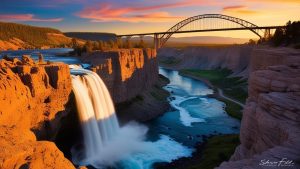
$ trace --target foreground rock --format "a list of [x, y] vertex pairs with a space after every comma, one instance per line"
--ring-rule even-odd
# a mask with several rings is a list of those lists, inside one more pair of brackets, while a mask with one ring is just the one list
[[299, 158], [300, 158], [300, 96], [300, 52], [292, 49], [256, 49], [253, 53], [251, 61], [251, 68], [252, 72], [249, 81], [249, 94], [243, 116], [240, 136], [241, 144], [236, 150], [229, 162], [225, 162], [220, 165], [219, 169], [273, 168], [281, 168], [296, 169], [300, 168]]
[[116, 105], [119, 114], [125, 114], [124, 116], [120, 115], [126, 119], [131, 120], [145, 121], [165, 112], [168, 108], [168, 104], [165, 99], [167, 94], [163, 90], [157, 91], [165, 84], [161, 78], [159, 83], [157, 58], [156, 57], [156, 51], [152, 49], [120, 49], [105, 52], [97, 51], [83, 56], [83, 60], [92, 64], [92, 69], [99, 74], [99, 75], [104, 81], [109, 90], [113, 100]]
[[28, 56], [23, 56], [23, 60], [5, 58], [0, 61], [0, 138], [0, 168], [6, 169], [19, 168], [74, 168], [71, 162], [66, 159], [61, 151], [57, 148], [53, 142], [40, 140], [53, 140], [61, 124], [60, 123], [61, 118], [67, 114], [64, 106], [68, 101], [71, 90], [71, 83], [70, 74], [68, 66], [62, 63], [44, 64], [43, 63], [37, 64]]

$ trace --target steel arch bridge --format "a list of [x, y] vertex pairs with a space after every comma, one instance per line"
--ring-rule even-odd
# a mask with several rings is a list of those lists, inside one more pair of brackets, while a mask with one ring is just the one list
[[270, 36], [270, 30], [274, 29], [285, 26], [267, 26], [261, 27], [254, 24], [248, 21], [238, 18], [230, 16], [219, 14], [202, 14], [204, 15], [199, 15], [187, 18], [179, 22], [165, 32], [161, 32], [147, 33], [136, 34], [118, 35], [118, 37], [125, 37], [129, 38], [133, 36], [140, 36], [142, 37], [146, 35], [154, 35], [154, 47], [157, 49], [163, 47], [170, 37], [174, 34], [181, 33], [204, 32], [215, 31], [219, 31], [248, 30], [252, 32], [257, 35], [261, 39]]

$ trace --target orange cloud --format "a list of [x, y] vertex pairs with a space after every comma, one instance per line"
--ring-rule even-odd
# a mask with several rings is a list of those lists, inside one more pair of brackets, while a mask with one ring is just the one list
[[5, 21], [27, 21], [44, 22], [59, 22], [63, 20], [63, 18], [55, 18], [45, 19], [37, 18], [32, 14], [0, 14], [0, 20]]
[[113, 21], [134, 22], [162, 22], [173, 21], [174, 19], [183, 18], [182, 16], [172, 16], [167, 12], [152, 12], [155, 10], [160, 10], [166, 8], [170, 8], [183, 7], [187, 6], [205, 4], [203, 0], [186, 0], [184, 1], [172, 3], [156, 5], [149, 6], [127, 7], [117, 7], [110, 3], [103, 3], [95, 7], [87, 7], [82, 11], [76, 14], [78, 16], [82, 18], [91, 19], [92, 22], [102, 22]]
[[236, 5], [238, 6], [228, 6], [223, 8], [223, 12], [233, 14], [231, 13], [240, 14], [244, 14], [249, 15], [250, 13], [250, 15], [259, 13], [260, 12], [253, 10], [249, 10], [246, 6], [240, 5]]
[[300, 4], [300, 0], [246, 0], [249, 2], [257, 2], [272, 3], [283, 3], [281, 4], [285, 3], [289, 3]]

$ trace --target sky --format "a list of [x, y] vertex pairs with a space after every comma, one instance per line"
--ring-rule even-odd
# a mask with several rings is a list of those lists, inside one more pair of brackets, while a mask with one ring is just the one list
[[[0, 0], [0, 21], [9, 22], [14, 22], [38, 26], [43, 26], [56, 28], [64, 32], [76, 31], [85, 32], [109, 32], [119, 34], [154, 32], [158, 32], [165, 31], [177, 23], [186, 18], [197, 15], [206, 14], [223, 14], [244, 19], [259, 26], [283, 25], [289, 20], [293, 21], [300, 20], [300, 0]], [[254, 38], [257, 36], [249, 31], [231, 31], [227, 32], [213, 32], [186, 34], [179, 34], [176, 36], [218, 36], [229, 37]]]

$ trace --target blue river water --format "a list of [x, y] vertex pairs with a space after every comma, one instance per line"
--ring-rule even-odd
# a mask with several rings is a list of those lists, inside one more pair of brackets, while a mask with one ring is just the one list
[[[214, 92], [202, 82], [179, 75], [177, 71], [159, 68], [159, 73], [168, 78], [171, 82], [164, 89], [170, 92], [170, 96], [168, 100], [172, 108], [163, 115], [141, 125], [148, 127], [148, 131], [146, 136], [146, 140], [140, 143], [141, 151], [130, 155], [116, 165], [115, 168], [136, 169], [151, 169], [153, 164], [159, 162], [170, 162], [181, 157], [187, 157], [191, 155], [197, 142], [202, 142], [204, 137], [220, 134], [228, 134], [239, 133], [240, 125], [239, 121], [227, 115], [224, 109], [226, 105], [224, 103], [213, 98], [207, 97]], [[0, 52], [0, 58], [5, 55], [19, 57], [24, 54], [32, 55], [33, 58], [37, 60], [39, 53], [43, 54], [44, 60], [48, 60], [54, 62], [64, 62], [68, 64], [82, 64], [79, 58], [65, 55], [73, 49], [50, 49], [46, 50], [32, 50], [4, 51]]]

